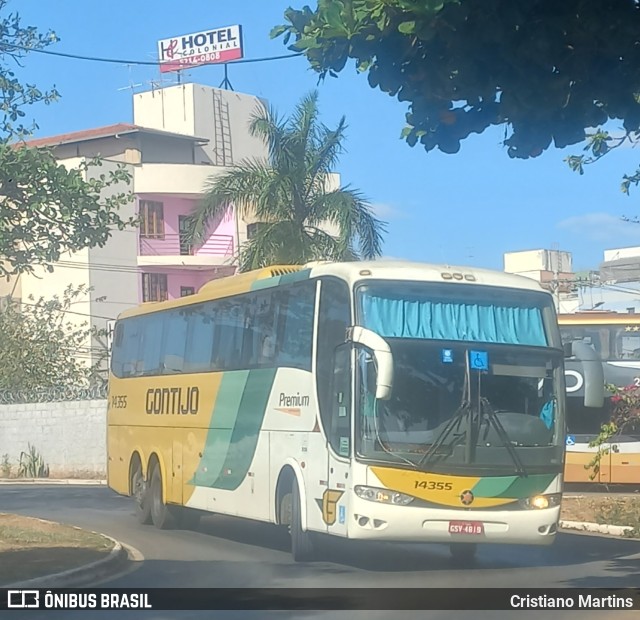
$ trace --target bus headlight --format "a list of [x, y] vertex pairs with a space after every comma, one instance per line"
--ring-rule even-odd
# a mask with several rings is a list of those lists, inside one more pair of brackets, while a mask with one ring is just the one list
[[405, 494], [378, 488], [365, 486], [355, 486], [355, 492], [357, 496], [363, 499], [376, 502], [395, 505], [400, 505], [404, 506], [410, 504], [415, 498]]
[[520, 503], [523, 508], [530, 509], [544, 509], [559, 506], [561, 502], [562, 495], [558, 493], [559, 494], [538, 495], [528, 498], [520, 500]]

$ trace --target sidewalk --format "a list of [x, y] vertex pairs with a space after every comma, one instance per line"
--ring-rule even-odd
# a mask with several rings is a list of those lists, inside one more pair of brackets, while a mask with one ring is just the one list
[[104, 534], [44, 519], [0, 512], [0, 526], [4, 535], [0, 543], [0, 580], [2, 588], [18, 588], [79, 587], [92, 584], [99, 580], [109, 578], [121, 572], [128, 559], [128, 552], [120, 542]]

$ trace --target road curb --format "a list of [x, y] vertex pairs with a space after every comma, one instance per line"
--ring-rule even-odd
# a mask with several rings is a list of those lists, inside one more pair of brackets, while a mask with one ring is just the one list
[[635, 529], [630, 526], [621, 526], [583, 522], [569, 521], [560, 521], [559, 525], [561, 529], [574, 530], [617, 536], [623, 536], [628, 532], [629, 532]]
[[90, 485], [101, 486], [107, 486], [107, 480], [83, 479], [60, 479], [38, 478], [12, 478], [10, 479], [0, 478], [0, 485], [21, 485], [25, 484], [42, 485], [77, 485], [86, 486]]
[[54, 588], [79, 587], [118, 573], [126, 562], [128, 558], [127, 550], [120, 542], [104, 534], [97, 532], [93, 532], [114, 543], [113, 548], [106, 557], [88, 564], [61, 572], [1, 586], [5, 588]]

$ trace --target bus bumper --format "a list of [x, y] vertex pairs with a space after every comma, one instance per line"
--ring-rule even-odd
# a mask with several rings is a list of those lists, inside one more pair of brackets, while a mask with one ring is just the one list
[[[347, 536], [352, 539], [375, 540], [394, 542], [457, 543], [492, 543], [546, 545], [552, 544], [557, 532], [560, 513], [560, 506], [543, 509], [499, 511], [486, 511], [480, 510], [466, 511], [405, 506], [394, 506], [379, 504], [353, 497], [351, 516]], [[465, 529], [477, 532], [481, 523], [481, 533], [452, 533], [451, 530], [460, 529], [461, 524], [472, 524]]]

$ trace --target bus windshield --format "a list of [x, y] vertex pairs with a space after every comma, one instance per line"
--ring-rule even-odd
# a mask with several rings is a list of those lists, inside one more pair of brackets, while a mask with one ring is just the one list
[[561, 334], [563, 342], [582, 342], [593, 347], [603, 361], [625, 361], [640, 360], [640, 325], [561, 325]]
[[[424, 285], [398, 286], [363, 288], [358, 292], [361, 322], [387, 339], [392, 351], [394, 364], [394, 384], [390, 401], [377, 401], [373, 398], [375, 374], [371, 358], [362, 352], [358, 364], [359, 394], [359, 451], [362, 457], [408, 461], [416, 465], [424, 461], [423, 457], [448, 429], [448, 439], [442, 450], [447, 466], [479, 463], [513, 465], [504, 448], [549, 448], [553, 459], [564, 444], [562, 398], [564, 388], [562, 351], [547, 344], [559, 340], [545, 317], [554, 315], [551, 303], [544, 294], [520, 292], [479, 296], [478, 287], [455, 287], [454, 295], [446, 294], [445, 287]], [[541, 465], [539, 454], [530, 449], [522, 458], [534, 466]], [[480, 353], [483, 363], [479, 370], [474, 369], [469, 357]], [[468, 434], [464, 410], [473, 421], [473, 430]]]

